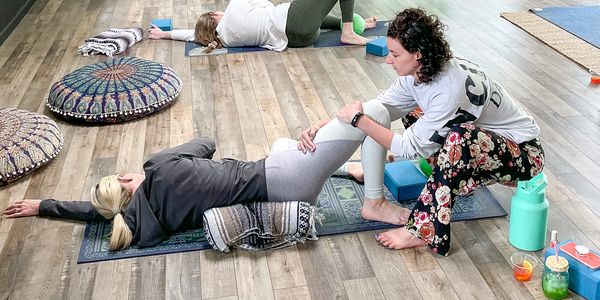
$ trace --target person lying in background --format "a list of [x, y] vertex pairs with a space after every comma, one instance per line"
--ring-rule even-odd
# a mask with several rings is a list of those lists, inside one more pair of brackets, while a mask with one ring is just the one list
[[[149, 39], [169, 39], [194, 42], [207, 46], [206, 52], [210, 53], [215, 49], [225, 47], [242, 47], [257, 46], [276, 51], [282, 51], [289, 47], [306, 47], [311, 45], [318, 39], [320, 29], [340, 29], [340, 22], [342, 22], [341, 36], [340, 41], [346, 44], [365, 45], [369, 40], [355, 33], [353, 27], [354, 0], [296, 0], [291, 3], [284, 3], [276, 6], [267, 0], [231, 0], [224, 12], [220, 11], [208, 12], [201, 15], [196, 22], [195, 29], [164, 31], [155, 26], [149, 29]], [[340, 5], [342, 18], [333, 17], [328, 14], [338, 1]], [[372, 28], [376, 26], [376, 19], [372, 17], [365, 20], [365, 28]]]

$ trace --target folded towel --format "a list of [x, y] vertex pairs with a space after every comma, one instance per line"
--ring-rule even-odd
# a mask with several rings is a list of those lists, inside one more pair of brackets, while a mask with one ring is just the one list
[[239, 204], [231, 206], [210, 209], [204, 213], [204, 232], [207, 239], [214, 249], [223, 252], [229, 252], [231, 247], [254, 251], [281, 248], [310, 240], [317, 240], [315, 225], [316, 212], [314, 207], [305, 202], [253, 202], [246, 204]]
[[86, 39], [84, 44], [78, 48], [78, 52], [82, 53], [84, 56], [100, 54], [103, 54], [111, 57], [122, 53], [137, 42], [141, 41], [143, 37], [143, 30], [140, 28], [111, 28], [91, 38]]

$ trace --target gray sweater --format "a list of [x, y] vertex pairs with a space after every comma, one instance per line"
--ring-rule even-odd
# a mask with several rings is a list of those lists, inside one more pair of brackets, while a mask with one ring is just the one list
[[[200, 138], [157, 154], [144, 164], [145, 179], [135, 192], [129, 205], [123, 214], [126, 223], [133, 233], [132, 244], [143, 247], [155, 245], [174, 232], [202, 227], [203, 213], [210, 208], [219, 207], [254, 201], [267, 201], [267, 190], [265, 176], [264, 159], [254, 162], [245, 162], [231, 159], [211, 160], [215, 150], [214, 140], [207, 138]], [[103, 220], [90, 203], [82, 201], [70, 202], [47, 199], [41, 202], [39, 212], [40, 216], [47, 216], [83, 220]]]

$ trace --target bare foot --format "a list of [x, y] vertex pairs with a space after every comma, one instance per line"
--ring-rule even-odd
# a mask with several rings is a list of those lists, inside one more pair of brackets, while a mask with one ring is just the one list
[[366, 45], [366, 43], [370, 40], [366, 38], [359, 35], [358, 35], [352, 31], [345, 33], [343, 31], [341, 36], [340, 41], [345, 44], [362, 45]]
[[406, 222], [411, 211], [409, 209], [403, 208], [397, 205], [392, 204], [384, 198], [375, 199], [371, 199], [365, 198], [361, 210], [361, 215], [364, 219], [383, 222], [398, 225], [404, 225]]
[[[352, 177], [357, 181], [361, 183], [365, 182], [364, 181], [364, 174], [362, 166], [362, 163], [358, 162], [348, 162], [348, 175]], [[386, 162], [394, 162], [395, 156], [394, 154], [390, 153], [389, 153], [386, 158]]]
[[405, 228], [400, 228], [396, 229], [390, 230], [376, 236], [377, 241], [382, 245], [387, 248], [392, 249], [402, 249], [423, 246], [427, 245], [427, 242], [423, 241], [412, 234]]
[[377, 20], [376, 17], [372, 17], [365, 19], [365, 29], [375, 28]]
[[364, 174], [362, 166], [363, 165], [359, 162], [352, 162], [348, 163], [348, 175], [352, 177], [357, 181], [362, 183], [363, 181], [364, 183]]

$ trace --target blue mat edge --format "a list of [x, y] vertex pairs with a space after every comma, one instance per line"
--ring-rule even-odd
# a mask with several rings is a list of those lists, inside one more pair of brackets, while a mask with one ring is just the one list
[[577, 32], [573, 32], [570, 28], [565, 27], [565, 25], [560, 23], [556, 23], [557, 21], [546, 14], [543, 10], [553, 10], [570, 9], [587, 8], [592, 7], [600, 9], [600, 6], [592, 5], [576, 5], [574, 6], [558, 6], [544, 7], [540, 8], [541, 10], [537, 8], [533, 8], [529, 9], [529, 11], [549, 22], [554, 25], [575, 36], [589, 44], [595, 47], [600, 48], [600, 40], [593, 42], [586, 39], [587, 38], [581, 35], [586, 33]]

